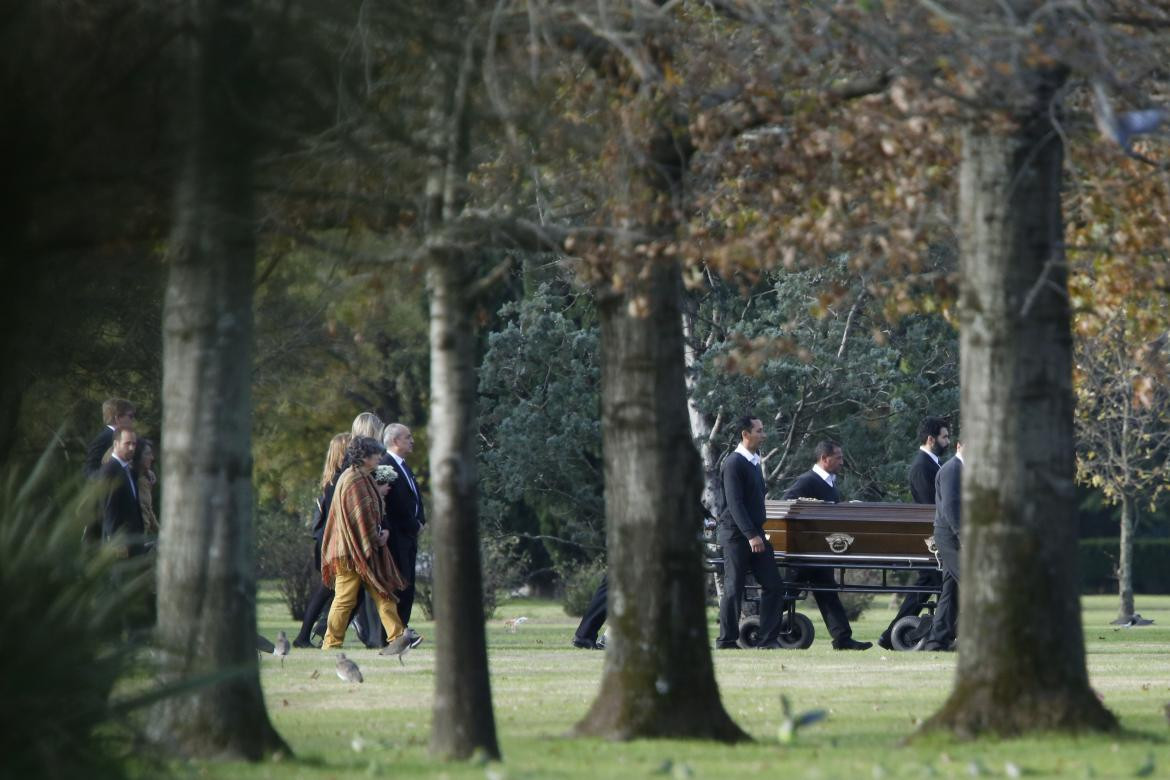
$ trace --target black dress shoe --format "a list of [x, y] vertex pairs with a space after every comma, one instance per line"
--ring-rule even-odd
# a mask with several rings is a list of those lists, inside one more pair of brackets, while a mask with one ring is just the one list
[[949, 647], [937, 641], [928, 641], [922, 645], [921, 650], [928, 652], [953, 652], [954, 650], [953, 646]]
[[759, 645], [758, 645], [756, 649], [767, 650], [775, 650], [784, 649], [778, 640], [772, 640], [774, 641]]
[[876, 642], [882, 648], [886, 650], [892, 651], [894, 649], [890, 638], [888, 634], [883, 633]]
[[595, 641], [575, 637], [572, 641], [572, 646], [581, 649], [600, 649]]
[[293, 647], [300, 648], [312, 648], [317, 647], [312, 644], [310, 640], [302, 639], [300, 637], [296, 637], [292, 643]]
[[716, 650], [737, 650], [742, 648], [736, 643], [718, 643], [714, 646]]
[[855, 640], [851, 637], [840, 640], [834, 640], [832, 644], [833, 648], [837, 650], [866, 650], [873, 646], [873, 642], [864, 642]]

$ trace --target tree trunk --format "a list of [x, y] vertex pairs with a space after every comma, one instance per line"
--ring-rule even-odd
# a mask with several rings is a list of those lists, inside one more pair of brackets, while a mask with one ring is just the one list
[[187, 8], [194, 26], [187, 55], [189, 81], [185, 107], [186, 156], [176, 197], [176, 218], [171, 238], [164, 321], [164, 403], [161, 515], [167, 519], [160, 533], [158, 568], [158, 636], [162, 677], [167, 683], [209, 675], [213, 681], [160, 703], [148, 727], [152, 739], [178, 754], [190, 757], [257, 760], [288, 748], [269, 722], [260, 685], [256, 650], [256, 591], [252, 521], [251, 398], [252, 312], [255, 251], [251, 140], [241, 125], [237, 106], [247, 105], [254, 72], [250, 49], [249, 4], [244, 0], [192, 1]]
[[674, 261], [654, 260], [643, 287], [644, 316], [631, 311], [631, 293], [612, 296], [601, 303], [603, 449], [609, 571], [608, 621], [611, 628], [600, 692], [584, 719], [575, 727], [578, 734], [625, 740], [649, 737], [710, 739], [736, 741], [748, 738], [723, 710], [714, 676], [707, 627], [700, 541], [702, 472], [688, 422], [681, 331], [681, 275]]
[[699, 362], [702, 355], [696, 345], [694, 332], [697, 304], [694, 300], [685, 300], [682, 323], [684, 343], [684, 365], [688, 414], [693, 440], [697, 443], [704, 477], [701, 502], [714, 516], [717, 512], [717, 495], [719, 491], [719, 457], [721, 450], [713, 445], [713, 439], [719, 432], [714, 428], [719, 422], [701, 409], [696, 402], [694, 388], [696, 378], [699, 372]]
[[493, 715], [483, 611], [483, 582], [478, 524], [475, 431], [476, 369], [474, 307], [469, 296], [475, 264], [460, 254], [431, 253], [428, 269], [430, 303], [431, 408], [428, 432], [433, 508], [434, 589], [433, 596], [436, 638], [435, 690], [431, 751], [442, 758], [465, 759], [479, 752], [492, 759], [500, 757]]
[[1119, 599], [1119, 612], [1117, 620], [1121, 622], [1128, 621], [1133, 615], [1135, 610], [1132, 578], [1133, 574], [1134, 522], [1133, 499], [1127, 495], [1123, 495], [1121, 499], [1120, 535], [1118, 567]]
[[1050, 82], [1031, 112], [1022, 112], [1016, 130], [1003, 133], [972, 127], [964, 132], [960, 187], [961, 239], [961, 405], [964, 449], [960, 641], [956, 685], [946, 704], [923, 727], [968, 737], [988, 733], [1007, 736], [1036, 731], [1076, 731], [1114, 729], [1117, 723], [1088, 686], [1078, 591], [1070, 318], [1060, 202], [1063, 146], [1049, 116], [1056, 84]]

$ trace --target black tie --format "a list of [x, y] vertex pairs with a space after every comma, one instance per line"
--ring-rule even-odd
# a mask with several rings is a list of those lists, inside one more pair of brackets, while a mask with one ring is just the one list
[[403, 469], [408, 481], [409, 485], [416, 500], [416, 504], [414, 516], [418, 517], [418, 507], [420, 500], [417, 489], [417, 486], [412, 472], [404, 460], [402, 463]]
[[133, 496], [137, 499], [137, 489], [133, 475], [130, 469], [129, 463], [123, 466], [123, 467], [130, 484]]

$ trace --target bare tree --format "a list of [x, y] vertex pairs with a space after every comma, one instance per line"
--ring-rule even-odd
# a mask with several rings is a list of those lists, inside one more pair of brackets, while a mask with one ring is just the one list
[[251, 46], [251, 6], [248, 0], [189, 0], [176, 11], [190, 22], [183, 50], [187, 83], [180, 102], [185, 159], [179, 179], [168, 259], [170, 266], [164, 317], [164, 433], [168, 451], [163, 467], [162, 513], [167, 519], [161, 532], [158, 567], [158, 640], [164, 680], [206, 679], [196, 690], [163, 701], [148, 727], [153, 740], [186, 756], [256, 760], [288, 748], [269, 722], [260, 685], [256, 651], [256, 589], [252, 531], [251, 380], [253, 275], [255, 264], [253, 165], [254, 142], [239, 109], [255, 98], [255, 63]]
[[[1078, 331], [1076, 370], [1078, 458], [1077, 467], [1079, 480], [1101, 490], [1109, 502], [1120, 507], [1120, 535], [1117, 568], [1119, 603], [1117, 623], [1131, 620], [1135, 610], [1133, 582], [1135, 524], [1138, 508], [1145, 503], [1153, 504], [1170, 482], [1170, 423], [1166, 385], [1163, 379], [1166, 356], [1166, 333], [1151, 340], [1143, 339], [1140, 327], [1122, 308], [1110, 314], [1097, 310], [1106, 316], [1092, 317], [1093, 325], [1086, 323]], [[1146, 312], [1165, 311], [1164, 302], [1145, 300]], [[1131, 289], [1131, 295], [1146, 298], [1139, 289]]]

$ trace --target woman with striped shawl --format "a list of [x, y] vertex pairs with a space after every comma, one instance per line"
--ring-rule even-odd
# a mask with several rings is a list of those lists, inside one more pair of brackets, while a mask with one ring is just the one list
[[404, 626], [397, 613], [395, 592], [406, 586], [386, 547], [388, 532], [380, 528], [383, 512], [383, 498], [371, 475], [385, 451], [376, 439], [358, 436], [352, 439], [347, 449], [347, 467], [338, 478], [322, 539], [321, 564], [323, 585], [334, 588], [335, 596], [330, 609], [323, 648], [337, 648], [342, 646], [349, 619], [360, 589], [364, 586], [367, 596], [374, 601], [391, 647], [405, 639]]

